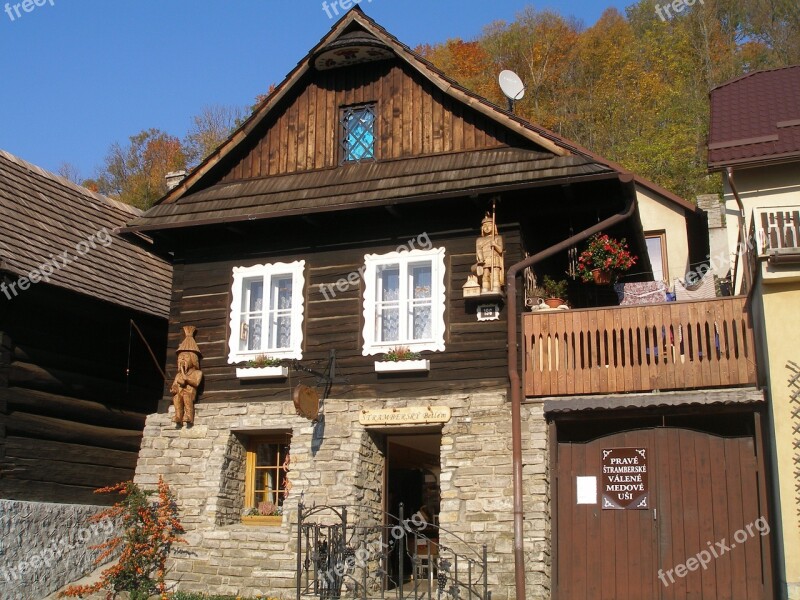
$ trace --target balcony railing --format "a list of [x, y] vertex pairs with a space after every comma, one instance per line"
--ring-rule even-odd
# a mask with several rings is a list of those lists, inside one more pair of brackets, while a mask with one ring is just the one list
[[763, 255], [775, 250], [792, 249], [800, 249], [800, 207], [794, 206], [787, 206], [783, 207], [777, 207], [755, 208], [751, 223], [751, 234], [754, 234], [757, 254]]
[[590, 309], [533, 312], [523, 315], [524, 372], [526, 397], [642, 392], [756, 385], [756, 368], [753, 333], [750, 317], [745, 308], [745, 296], [701, 301]]

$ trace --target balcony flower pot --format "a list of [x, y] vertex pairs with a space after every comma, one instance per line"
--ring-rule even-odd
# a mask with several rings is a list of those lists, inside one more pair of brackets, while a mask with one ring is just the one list
[[577, 270], [577, 275], [583, 282], [601, 285], [608, 285], [618, 277], [620, 273], [626, 272], [637, 263], [637, 257], [631, 253], [625, 239], [618, 240], [605, 234], [598, 233], [589, 238], [586, 248], [578, 255]]
[[426, 372], [430, 370], [430, 360], [426, 359], [418, 359], [415, 360], [381, 361], [375, 361], [374, 366], [375, 372], [380, 373], [422, 372]]
[[288, 366], [277, 366], [253, 367], [241, 367], [236, 369], [236, 376], [240, 379], [276, 379], [288, 377]]
[[546, 298], [544, 301], [547, 306], [551, 308], [557, 308], [567, 303], [563, 299], [559, 298]]
[[592, 274], [593, 282], [597, 285], [610, 285], [612, 278], [612, 274], [610, 270], [596, 268], [592, 270]]

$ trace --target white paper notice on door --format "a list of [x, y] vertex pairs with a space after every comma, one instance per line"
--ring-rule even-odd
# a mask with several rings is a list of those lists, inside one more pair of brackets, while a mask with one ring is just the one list
[[597, 477], [593, 476], [576, 476], [577, 505], [586, 504], [597, 504]]

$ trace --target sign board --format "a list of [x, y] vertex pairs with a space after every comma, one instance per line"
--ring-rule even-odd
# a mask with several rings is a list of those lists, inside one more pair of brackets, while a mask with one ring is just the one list
[[602, 492], [602, 509], [630, 510], [649, 510], [649, 494], [647, 452], [647, 448], [613, 448], [602, 450], [602, 474], [601, 478]]
[[385, 425], [426, 424], [447, 423], [451, 417], [451, 411], [449, 407], [428, 407], [414, 407], [383, 409], [364, 409], [359, 412], [359, 423], [366, 426]]
[[578, 505], [586, 504], [593, 505], [597, 505], [597, 477], [591, 476], [576, 476], [576, 499]]
[[500, 306], [497, 304], [482, 304], [477, 307], [477, 315], [478, 321], [482, 321], [499, 320], [500, 316]]

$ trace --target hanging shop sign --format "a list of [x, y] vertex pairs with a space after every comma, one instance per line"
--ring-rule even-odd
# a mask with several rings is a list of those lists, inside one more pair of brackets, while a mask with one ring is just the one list
[[414, 407], [383, 409], [364, 409], [359, 414], [359, 423], [366, 426], [375, 425], [431, 424], [446, 423], [451, 419], [451, 411], [449, 407], [443, 406], [427, 406], [425, 407]]
[[602, 450], [602, 509], [631, 510], [649, 510], [649, 494], [647, 448], [613, 448]]

